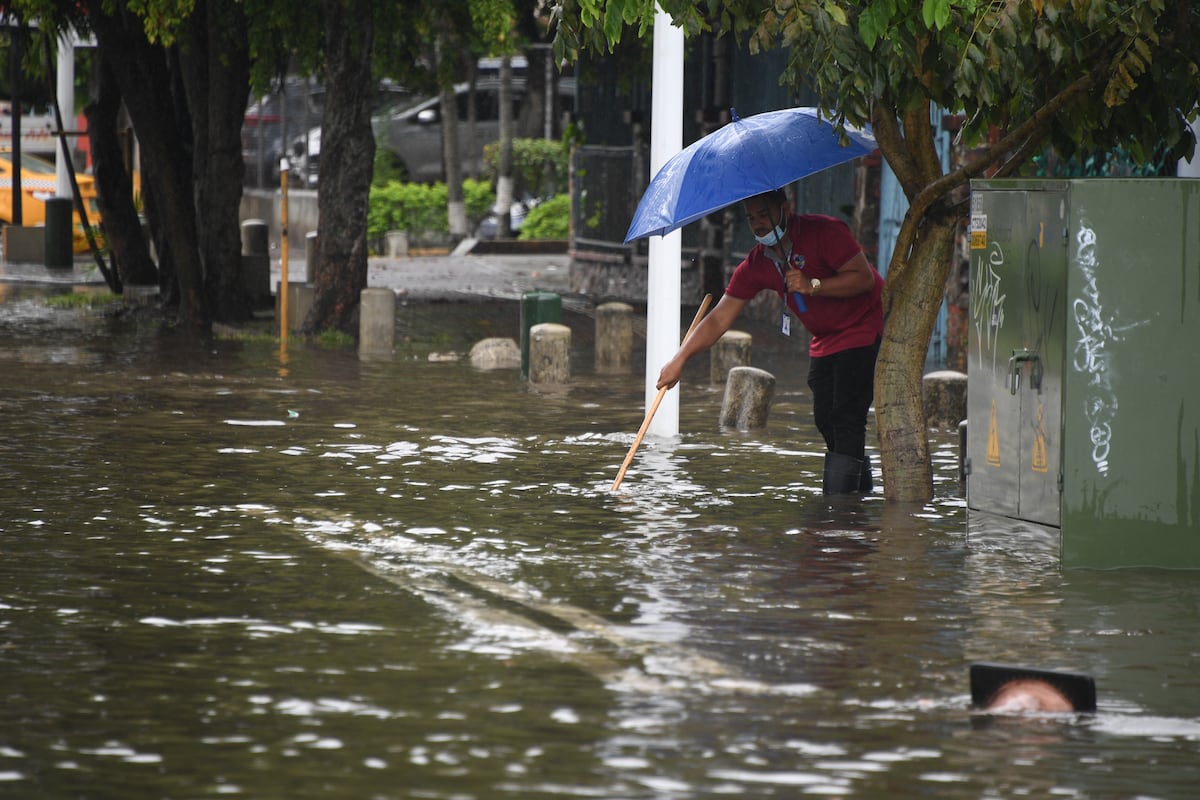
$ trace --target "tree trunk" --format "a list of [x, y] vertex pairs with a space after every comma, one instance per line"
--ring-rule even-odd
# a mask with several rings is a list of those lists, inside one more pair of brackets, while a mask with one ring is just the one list
[[99, 46], [115, 56], [109, 60], [140, 144], [147, 202], [155, 203], [163, 235], [158, 239], [160, 259], [168, 246], [178, 288], [178, 322], [183, 329], [198, 335], [209, 335], [211, 322], [203, 288], [191, 178], [191, 155], [188, 148], [192, 140], [185, 100], [178, 95], [172, 79], [178, 69], [170, 52], [147, 39], [142, 21], [125, 7], [118, 7], [110, 14], [105, 11], [106, 3], [101, 0], [88, 0], [88, 14]]
[[903, 222], [904, 227], [920, 224], [912, 249], [902, 264], [894, 261], [889, 271], [885, 297], [885, 327], [875, 376], [876, 414], [880, 443], [885, 498], [892, 502], [925, 502], [932, 497], [932, 478], [927, 431], [922, 402], [922, 381], [927, 350], [939, 307], [943, 300], [947, 275], [951, 266], [959, 218], [957, 214], [938, 207], [930, 210], [919, 223], [910, 213]]
[[499, 153], [497, 171], [497, 204], [498, 219], [496, 239], [510, 239], [511, 223], [511, 209], [514, 197], [513, 152], [513, 137], [514, 131], [512, 87], [513, 80], [511, 56], [506, 54], [502, 58], [500, 70], [499, 105]]
[[117, 129], [121, 105], [120, 90], [108, 64], [106, 51], [100, 50], [97, 57], [95, 99], [85, 107], [94, 176], [98, 185], [97, 200], [103, 221], [106, 241], [113, 255], [116, 269], [122, 285], [155, 285], [157, 273], [137, 211], [131, 176], [125, 165], [125, 155]]
[[317, 263], [309, 268], [315, 289], [313, 305], [300, 331], [307, 336], [326, 330], [338, 330], [356, 336], [361, 291], [367, 286], [367, 213], [375, 145], [371, 123], [373, 27], [371, 0], [324, 0], [321, 5], [326, 29], [326, 54], [328, 69], [328, 89], [322, 119], [321, 177], [318, 195], [319, 234]]
[[[452, 34], [444, 29], [439, 35], [435, 51], [437, 55], [443, 153], [448, 200], [448, 226], [451, 237], [456, 241], [468, 235], [463, 188], [462, 157], [459, 130], [458, 103], [454, 86], [457, 60], [457, 42]], [[452, 24], [448, 16], [443, 14], [441, 24], [447, 28]], [[476, 152], [476, 145], [472, 141], [470, 153]]]
[[457, 99], [453, 85], [447, 86], [443, 85], [440, 90], [442, 120], [443, 154], [445, 165], [448, 206], [447, 210], [449, 233], [453, 239], [458, 240], [466, 236], [467, 231], [463, 185], [463, 176], [461, 152], [458, 130]]
[[250, 61], [246, 22], [242, 4], [233, 0], [198, 0], [188, 26], [189, 46], [182, 49], [180, 61], [193, 123], [197, 222], [204, 234], [199, 243], [204, 269], [206, 295], [215, 319], [226, 322], [240, 322], [249, 319], [252, 311], [242, 274], [240, 214], [244, 167], [241, 151], [241, 132], [249, 90]]

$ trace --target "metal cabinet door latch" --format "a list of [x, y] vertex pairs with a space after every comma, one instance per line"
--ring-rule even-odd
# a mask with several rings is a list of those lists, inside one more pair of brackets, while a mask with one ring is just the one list
[[1019, 390], [1021, 381], [1021, 365], [1027, 362], [1031, 364], [1030, 375], [1030, 387], [1040, 394], [1042, 383], [1042, 364], [1037, 351], [1023, 349], [1021, 350], [1014, 350], [1009, 360], [1008, 383], [1011, 395], [1016, 395]]

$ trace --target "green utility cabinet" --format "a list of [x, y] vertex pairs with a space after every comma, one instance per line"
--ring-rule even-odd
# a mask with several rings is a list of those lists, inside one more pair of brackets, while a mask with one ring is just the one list
[[1200, 568], [1200, 179], [1010, 180], [974, 180], [971, 200], [967, 471], [967, 508], [1059, 529], [1063, 567], [1163, 566]]

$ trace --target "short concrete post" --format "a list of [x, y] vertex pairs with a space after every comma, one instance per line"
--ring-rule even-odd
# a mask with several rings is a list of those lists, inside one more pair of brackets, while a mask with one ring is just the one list
[[393, 352], [395, 337], [395, 317], [396, 301], [394, 292], [390, 289], [382, 288], [369, 288], [361, 290], [360, 297], [359, 355], [389, 355]]
[[271, 298], [270, 275], [269, 225], [262, 220], [250, 219], [242, 222], [241, 231], [242, 285], [255, 308], [270, 307]]
[[948, 430], [957, 429], [959, 423], [967, 417], [967, 375], [953, 370], [944, 370], [927, 373], [922, 380], [922, 401], [927, 427]]
[[[289, 281], [288, 288], [288, 331], [293, 332], [299, 331], [303, 324], [313, 304], [315, 296], [315, 290], [313, 286]], [[277, 282], [275, 294], [275, 312], [277, 321], [281, 312], [281, 305], [279, 301], [281, 282]]]
[[403, 230], [392, 230], [385, 233], [386, 253], [388, 257], [407, 257], [409, 253], [409, 235], [407, 231]]
[[610, 302], [598, 306], [596, 310], [596, 329], [595, 352], [596, 372], [601, 373], [628, 373], [632, 367], [633, 336], [632, 305], [619, 302]]
[[749, 366], [750, 360], [752, 337], [749, 333], [733, 330], [729, 330], [722, 335], [710, 350], [710, 381], [714, 384], [719, 384], [725, 382], [731, 369], [741, 366]]
[[257, 219], [247, 219], [242, 222], [241, 233], [242, 255], [258, 255], [269, 256], [269, 227], [267, 222]]
[[720, 419], [720, 428], [744, 431], [758, 429], [766, 427], [775, 385], [775, 378], [771, 373], [750, 366], [737, 366], [729, 370]]
[[530, 328], [529, 381], [536, 384], [566, 384], [570, 378], [570, 359], [571, 331], [567, 326], [557, 323], [540, 323]]

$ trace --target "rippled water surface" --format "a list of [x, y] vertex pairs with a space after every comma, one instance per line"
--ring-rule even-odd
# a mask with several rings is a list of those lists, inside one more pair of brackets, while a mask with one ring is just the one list
[[[863, 798], [1192, 797], [1200, 783], [1200, 681], [1197, 677], [1198, 576], [1171, 571], [1061, 572], [1046, 533], [1011, 524], [969, 522], [957, 489], [957, 443], [950, 434], [934, 436], [937, 497], [923, 508], [895, 508], [880, 499], [833, 503], [820, 495], [820, 455], [795, 361], [762, 357], [780, 379], [768, 431], [744, 435], [716, 430], [721, 395], [698, 364], [681, 399], [681, 437], [644, 443], [618, 493], [608, 491], [642, 418], [642, 377], [593, 375], [587, 317], [568, 315], [578, 335], [572, 386], [535, 391], [513, 371], [488, 372], [438, 357], [488, 335], [517, 336], [515, 304], [402, 307], [396, 358], [361, 362], [354, 352], [292, 345], [284, 360], [273, 342], [221, 341], [196, 349], [142, 323], [46, 308], [38, 294], [6, 287], [0, 310], [0, 796], [19, 798], [658, 798], [831, 796]], [[1085, 670], [1097, 677], [1099, 713], [1002, 719], [969, 711], [968, 664], [979, 659]]]

